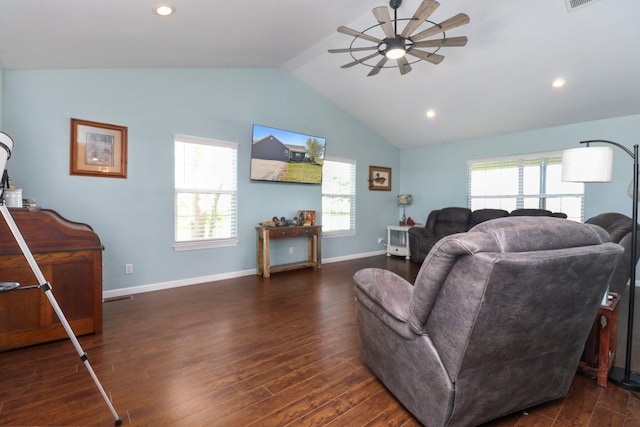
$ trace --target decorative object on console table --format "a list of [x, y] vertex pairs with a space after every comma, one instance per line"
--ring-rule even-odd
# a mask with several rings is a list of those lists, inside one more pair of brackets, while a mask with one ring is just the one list
[[299, 210], [298, 213], [298, 217], [303, 223], [303, 225], [307, 226], [311, 225], [312, 226], [316, 225], [316, 211], [314, 210]]
[[[265, 277], [270, 277], [271, 272], [286, 271], [295, 269], [308, 267], [321, 268], [321, 232], [322, 226], [318, 225], [312, 226], [284, 227], [256, 227], [257, 237], [257, 274]], [[308, 238], [308, 257], [306, 261], [297, 262], [275, 266], [271, 266], [270, 255], [270, 240], [280, 238], [299, 238], [304, 237]]]
[[397, 197], [397, 203], [403, 207], [403, 215], [400, 222], [400, 225], [406, 225], [407, 220], [406, 215], [406, 206], [412, 204], [412, 195], [410, 194], [399, 194]]
[[393, 225], [389, 225], [387, 228], [387, 256], [395, 255], [400, 256], [404, 256], [406, 260], [410, 259], [410, 249], [409, 245], [408, 230], [412, 227], [404, 225], [397, 226]]
[[374, 190], [391, 191], [391, 184], [392, 172], [391, 168], [386, 167], [374, 166], [369, 166], [369, 190]]
[[[102, 331], [102, 245], [99, 238], [88, 225], [67, 220], [54, 211], [43, 209], [10, 208], [11, 215], [29, 243], [33, 256], [48, 279], [70, 324], [77, 336]], [[0, 350], [15, 348], [66, 338], [65, 330], [48, 304], [41, 290], [36, 288], [11, 292], [0, 295]], [[17, 281], [24, 287], [36, 284], [37, 280], [20, 250], [5, 222], [0, 221], [0, 280]]]
[[590, 143], [603, 143], [616, 146], [628, 154], [633, 160], [632, 178], [633, 182], [632, 199], [632, 238], [630, 264], [630, 277], [626, 353], [625, 368], [613, 367], [609, 375], [609, 381], [626, 389], [634, 391], [640, 391], [640, 374], [631, 370], [631, 362], [632, 354], [634, 317], [637, 249], [638, 239], [637, 233], [638, 229], [638, 189], [639, 155], [638, 144], [633, 145], [633, 151], [616, 142], [605, 140], [579, 141], [587, 147], [564, 150], [562, 157], [562, 180], [572, 182], [608, 182], [612, 181], [613, 159], [613, 149], [609, 147], [591, 147]]
[[121, 178], [127, 178], [127, 127], [71, 118], [71, 156], [70, 175], [76, 175]]

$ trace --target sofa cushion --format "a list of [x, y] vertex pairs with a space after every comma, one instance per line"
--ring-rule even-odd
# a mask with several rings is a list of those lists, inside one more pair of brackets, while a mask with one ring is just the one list
[[487, 208], [483, 209], [476, 210], [471, 213], [469, 224], [469, 229], [478, 224], [485, 221], [497, 218], [506, 217], [510, 215], [506, 210], [498, 209], [493, 209]]
[[448, 235], [468, 231], [468, 225], [471, 214], [471, 210], [467, 208], [453, 207], [441, 209], [438, 213], [434, 229], [434, 235], [437, 239]]
[[547, 216], [551, 217], [554, 216], [552, 212], [548, 210], [544, 209], [528, 208], [522, 208], [520, 209], [516, 209], [511, 212], [509, 216]]

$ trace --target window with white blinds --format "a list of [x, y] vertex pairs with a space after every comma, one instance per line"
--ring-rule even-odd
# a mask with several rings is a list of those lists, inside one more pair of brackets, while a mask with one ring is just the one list
[[579, 222], [583, 222], [584, 192], [584, 183], [565, 182], [561, 180], [562, 171], [561, 152], [552, 152], [491, 159], [473, 160], [468, 162], [469, 189], [468, 194], [468, 207], [473, 210], [485, 208], [495, 208], [509, 211], [522, 208], [538, 208], [567, 214], [568, 218]]
[[238, 241], [236, 228], [237, 220], [237, 159], [238, 143], [178, 135], [174, 137], [175, 151], [175, 246], [176, 250], [235, 245]]
[[351, 235], [355, 234], [356, 228], [355, 220], [356, 198], [356, 193], [355, 189], [356, 179], [356, 161], [346, 159], [326, 158], [323, 163], [322, 192], [322, 216], [323, 236], [328, 237], [334, 236]]

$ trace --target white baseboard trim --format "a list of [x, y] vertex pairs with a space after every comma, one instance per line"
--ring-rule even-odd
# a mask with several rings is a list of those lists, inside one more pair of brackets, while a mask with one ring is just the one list
[[[246, 270], [184, 279], [136, 286], [103, 291], [103, 299], [115, 298], [123, 296], [168, 289], [205, 283], [218, 281], [252, 275], [256, 275], [256, 269]], [[386, 250], [357, 254], [347, 256], [330, 258], [321, 260], [323, 264], [338, 262], [356, 259], [385, 254]]]
[[386, 250], [380, 250], [382, 251], [377, 251], [365, 253], [356, 254], [340, 257], [335, 257], [327, 259], [323, 259], [321, 263], [326, 264], [332, 263], [357, 259], [386, 254]]
[[105, 299], [135, 294], [180, 287], [212, 282], [256, 274], [255, 268], [250, 270], [247, 270], [227, 273], [190, 278], [152, 284], [149, 284], [117, 289], [103, 291], [103, 300]]

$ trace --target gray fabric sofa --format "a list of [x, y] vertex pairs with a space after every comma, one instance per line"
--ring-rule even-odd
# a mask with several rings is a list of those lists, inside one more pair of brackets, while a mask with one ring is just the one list
[[[630, 264], [632, 241], [632, 227], [633, 223], [632, 218], [622, 214], [610, 212], [598, 215], [585, 221], [586, 223], [598, 225], [604, 229], [610, 236], [611, 241], [620, 244], [624, 249], [623, 256], [620, 257], [617, 265], [614, 271], [610, 286], [610, 291], [622, 294], [626, 289], [630, 276]], [[636, 250], [636, 264], [640, 255], [640, 250]]]
[[440, 240], [426, 258], [413, 285], [390, 271], [373, 268], [362, 269], [354, 275], [357, 327], [362, 359], [378, 378], [419, 421], [428, 426], [474, 426], [507, 414], [565, 396], [568, 392], [577, 368], [584, 344], [622, 248], [610, 242], [608, 234], [600, 227], [549, 217], [524, 217], [501, 218], [481, 223], [468, 232], [451, 235]]
[[436, 242], [448, 235], [467, 231], [479, 223], [493, 219], [510, 216], [549, 216], [563, 218], [568, 216], [563, 213], [556, 213], [543, 209], [517, 209], [510, 212], [500, 209], [481, 209], [473, 211], [467, 208], [457, 207], [449, 207], [441, 209], [433, 210], [429, 214], [424, 227], [412, 227], [408, 232], [411, 260], [415, 262], [422, 262]]

